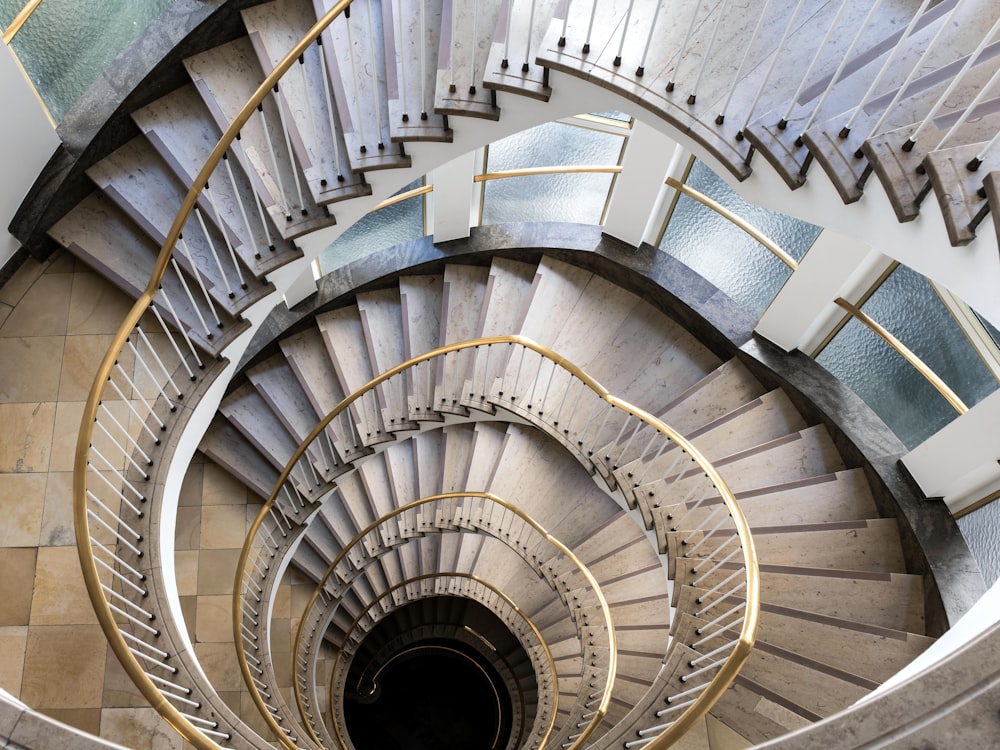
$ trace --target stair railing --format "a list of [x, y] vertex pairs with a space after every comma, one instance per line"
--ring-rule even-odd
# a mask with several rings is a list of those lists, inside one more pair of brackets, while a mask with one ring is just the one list
[[[136, 300], [102, 360], [85, 404], [75, 454], [73, 497], [76, 537], [84, 580], [97, 618], [115, 655], [145, 698], [187, 741], [200, 750], [219, 748], [218, 741], [248, 748], [261, 742], [201, 679], [171, 611], [160, 560], [173, 546], [160, 547], [160, 508], [151, 467], [165, 460], [160, 445], [170, 446], [169, 434], [189, 417], [192, 390], [203, 390], [221, 368], [206, 368], [206, 362], [222, 348], [215, 335], [234, 314], [245, 285], [235, 246], [252, 245], [258, 254], [274, 249], [269, 235], [262, 248], [255, 238], [269, 229], [259, 202], [261, 228], [229, 226], [219, 212], [209, 182], [239, 194], [228, 155], [241, 131], [287, 71], [320, 34], [351, 2], [342, 0], [324, 15], [263, 81], [222, 135], [186, 194], [154, 264], [149, 283]], [[201, 269], [195, 267], [193, 244], [212, 258]], [[249, 212], [240, 204], [245, 220]], [[227, 316], [218, 312], [228, 306]]]
[[[590, 674], [583, 675], [585, 683], [602, 677], [604, 684], [598, 697], [585, 699], [579, 703], [600, 703], [605, 695], [610, 697], [616, 672], [617, 649], [612, 615], [598, 582], [579, 558], [522, 509], [510, 502], [490, 493], [469, 491], [438, 494], [405, 503], [368, 525], [340, 550], [318, 583], [305, 609], [296, 634], [292, 661], [305, 667], [304, 679], [295, 679], [296, 700], [304, 717], [311, 707], [314, 716], [315, 666], [319, 640], [327, 636], [333, 619], [344, 602], [343, 597], [367, 566], [375, 562], [388, 550], [430, 533], [461, 531], [492, 536], [511, 548], [546, 581], [568, 610], [579, 631], [580, 643], [607, 644], [608, 659], [594, 657], [587, 660]], [[535, 746], [542, 747], [551, 733], [558, 708], [558, 690], [554, 683], [544, 685], [553, 706], [548, 724]], [[343, 654], [352, 655], [360, 642], [345, 636], [334, 669], [335, 677]], [[598, 709], [589, 720], [588, 737], [604, 717], [605, 711]], [[555, 548], [556, 556], [568, 560], [568, 567], [557, 566], [547, 547]], [[335, 725], [339, 745], [346, 746], [338, 719]], [[350, 627], [348, 635], [357, 628], [360, 615]], [[512, 603], [513, 599], [504, 594], [505, 601]]]
[[[515, 601], [497, 586], [474, 574], [458, 571], [442, 571], [409, 578], [380, 593], [361, 610], [346, 630], [336, 655], [330, 678], [329, 709], [338, 737], [347, 737], [347, 730], [342, 711], [337, 710], [336, 696], [345, 694], [350, 662], [343, 663], [343, 655], [349, 652], [352, 642], [356, 645], [363, 636], [356, 633], [362, 626], [362, 621], [368, 619], [366, 630], [382, 619], [377, 609], [386, 597], [392, 597], [394, 602], [386, 607], [385, 614], [395, 607], [432, 597], [449, 596], [464, 598], [480, 602], [494, 613], [517, 639], [531, 658], [536, 676], [540, 674], [548, 677], [540, 687], [541, 703], [548, 708], [535, 716], [535, 724], [544, 721], [544, 730], [530, 747], [542, 748], [552, 730], [556, 715], [555, 701], [558, 695], [558, 680], [554, 658], [540, 630]], [[508, 747], [523, 748], [523, 742], [509, 743]], [[537, 728], [533, 733], [539, 735]]]
[[[714, 642], [692, 644], [704, 658], [680, 682], [695, 680], [667, 701], [683, 697], [684, 711], [674, 711], [675, 720], [658, 730], [655, 748], [667, 747], [704, 716], [733, 680], [752, 649], [758, 620], [759, 582], [756, 555], [747, 522], [721, 475], [685, 438], [656, 417], [616, 397], [580, 369], [551, 350], [521, 336], [501, 336], [451, 344], [416, 357], [386, 371], [343, 400], [316, 427], [293, 454], [249, 532], [240, 559], [234, 591], [234, 633], [242, 672], [259, 708], [266, 712], [247, 664], [247, 650], [266, 646], [256, 633], [257, 624], [243, 613], [244, 601], [252, 602], [276, 584], [276, 572], [321, 500], [336, 486], [333, 462], [340, 460], [339, 471], [378, 448], [395, 422], [412, 426], [415, 420], [435, 419], [440, 412], [505, 411], [516, 414], [553, 437], [640, 512], [650, 528], [662, 502], [685, 503], [695, 511], [714, 496], [726, 509], [691, 540], [687, 555], [702, 557], [712, 572], [725, 563], [737, 562], [746, 605], [722, 621], [709, 624]], [[432, 385], [433, 404], [425, 393], [407, 399], [408, 384]], [[308, 449], [315, 443], [322, 445], [328, 462], [314, 465]], [[403, 397], [388, 400], [378, 394], [398, 393]], [[392, 415], [391, 409], [404, 409], [407, 413]], [[603, 710], [611, 695], [601, 696]], [[569, 736], [570, 745], [580, 737]]]

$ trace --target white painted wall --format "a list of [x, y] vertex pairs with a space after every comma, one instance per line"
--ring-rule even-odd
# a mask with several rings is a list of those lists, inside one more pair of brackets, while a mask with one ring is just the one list
[[4, 97], [4, 113], [0, 120], [0, 164], [4, 165], [0, 184], [0, 219], [2, 226], [0, 233], [0, 268], [7, 262], [20, 245], [6, 230], [14, 215], [34, 181], [59, 144], [59, 140], [35, 93], [7, 45], [0, 43], [0, 89]]

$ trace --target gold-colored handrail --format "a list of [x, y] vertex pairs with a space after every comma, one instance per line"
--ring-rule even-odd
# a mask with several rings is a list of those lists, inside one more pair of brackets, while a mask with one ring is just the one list
[[428, 194], [434, 190], [434, 185], [425, 185], [420, 187], [391, 196], [378, 204], [368, 213], [372, 213], [412, 198]]
[[622, 170], [621, 165], [572, 165], [568, 166], [558, 166], [523, 168], [511, 170], [506, 170], [477, 174], [473, 178], [474, 182], [484, 182], [502, 179], [530, 176], [561, 174], [598, 173], [619, 174]]
[[[90, 531], [87, 513], [87, 468], [95, 421], [104, 386], [131, 332], [150, 306], [169, 265], [176, 242], [199, 196], [219, 162], [257, 107], [284, 74], [331, 23], [351, 4], [351, 0], [339, 0], [285, 56], [266, 77], [223, 134], [191, 185], [159, 252], [149, 283], [133, 305], [111, 343], [99, 367], [84, 408], [75, 453], [73, 494], [75, 528], [79, 558], [87, 591], [101, 627], [112, 649], [130, 678], [154, 708], [189, 742], [200, 750], [214, 750], [219, 747], [177, 710], [146, 675], [122, 636], [104, 595], [90, 541]], [[289, 750], [297, 750], [273, 720], [268, 724]]]
[[[417, 507], [447, 499], [480, 498], [496, 504], [508, 510], [530, 526], [547, 542], [551, 544], [579, 570], [593, 590], [603, 614], [609, 638], [609, 665], [604, 697], [582, 738], [573, 747], [582, 746], [582, 742], [593, 732], [603, 719], [609, 704], [617, 668], [617, 643], [610, 607], [596, 579], [582, 561], [565, 545], [553, 536], [528, 514], [512, 503], [489, 492], [468, 491], [443, 493], [425, 497], [404, 504], [387, 513], [367, 526], [345, 545], [328, 567], [302, 612], [307, 613], [312, 609], [333, 572], [355, 546], [374, 530], [389, 520]], [[294, 643], [293, 654], [299, 654], [306, 627], [306, 616], [300, 619]], [[300, 712], [304, 710], [298, 681], [294, 681], [294, 689]], [[344, 739], [337, 732], [340, 743], [346, 747]], [[551, 730], [551, 725], [546, 734], [546, 740]], [[544, 747], [544, 740], [538, 747]]]
[[888, 345], [899, 354], [937, 390], [960, 415], [967, 412], [968, 408], [958, 395], [946, 384], [942, 378], [910, 349], [880, 324], [865, 313], [858, 307], [838, 296], [833, 302], [839, 306], [872, 331]]
[[[547, 729], [538, 747], [543, 749], [552, 731], [558, 708], [558, 676], [556, 671], [554, 658], [548, 645], [539, 629], [528, 615], [504, 592], [496, 586], [474, 574], [454, 571], [418, 575], [396, 584], [380, 594], [362, 610], [360, 614], [353, 620], [342, 641], [331, 674], [331, 687], [329, 693], [331, 717], [335, 716], [334, 706], [335, 692], [333, 683], [336, 678], [342, 653], [351, 636], [366, 613], [381, 600], [392, 593], [413, 583], [438, 578], [458, 578], [471, 580], [497, 595], [525, 622], [540, 645], [546, 658], [552, 679], [554, 700]], [[339, 725], [334, 719], [334, 728], [341, 742]]]
[[[759, 618], [759, 572], [755, 548], [748, 523], [732, 492], [717, 470], [692, 443], [675, 430], [651, 414], [612, 395], [606, 388], [576, 365], [550, 349], [520, 335], [505, 335], [453, 343], [412, 358], [384, 372], [347, 397], [323, 418], [295, 450], [279, 476], [274, 488], [255, 519], [247, 535], [237, 568], [234, 588], [233, 623], [238, 657], [245, 681], [255, 694], [241, 636], [241, 597], [245, 572], [253, 541], [295, 466], [305, 453], [310, 444], [324, 432], [331, 422], [357, 400], [391, 378], [421, 363], [458, 351], [503, 344], [520, 345], [537, 353], [565, 370], [610, 405], [623, 410], [645, 422], [672, 441], [697, 463], [705, 475], [716, 487], [731, 516], [741, 544], [746, 575], [746, 612], [737, 643], [709, 685], [666, 731], [646, 747], [661, 750], [669, 746], [706, 714], [733, 681], [752, 650]], [[255, 695], [255, 702], [263, 703], [260, 697]]]
[[745, 220], [715, 200], [684, 183], [679, 181], [672, 177], [668, 177], [665, 182], [670, 187], [690, 197], [718, 214], [752, 237], [792, 271], [798, 270], [798, 262], [769, 237]]
[[29, 0], [13, 19], [9, 25], [4, 31], [2, 36], [3, 42], [9, 45], [14, 37], [24, 24], [37, 8], [42, 0]]

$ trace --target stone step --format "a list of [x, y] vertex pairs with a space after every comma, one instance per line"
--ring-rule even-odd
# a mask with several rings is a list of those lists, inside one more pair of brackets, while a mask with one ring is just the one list
[[440, 40], [437, 64], [434, 104], [435, 112], [445, 115], [461, 115], [498, 120], [500, 115], [495, 93], [482, 85], [491, 46], [490, 31], [496, 28], [501, 0], [488, 0], [471, 5], [450, 0], [443, 0], [440, 27]]
[[[485, 302], [489, 270], [482, 267], [449, 265], [445, 267], [441, 318], [441, 345], [475, 339], [479, 319]], [[474, 355], [470, 352], [450, 355], [435, 366], [435, 381], [436, 385], [434, 403], [436, 411], [464, 415], [469, 412], [459, 402], [462, 397], [460, 389], [465, 382], [461, 375], [469, 371]], [[448, 391], [444, 391], [445, 383], [449, 384]]]
[[279, 473], [261, 453], [236, 430], [235, 426], [217, 414], [199, 444], [200, 450], [229, 473], [240, 481], [259, 497], [267, 498], [277, 483]]
[[[362, 293], [357, 296], [357, 304], [373, 376], [379, 375], [402, 363], [406, 360], [400, 293], [398, 287], [382, 290]], [[409, 419], [409, 380], [404, 376], [398, 376], [378, 387], [377, 391], [382, 409], [382, 421], [388, 431], [415, 429], [417, 424]]]
[[[336, 109], [344, 104], [335, 100], [329, 84], [329, 72], [324, 69], [324, 47], [319, 42], [312, 44], [280, 81], [280, 92], [299, 139], [293, 141], [293, 146], [315, 203], [323, 204], [370, 194], [370, 189], [361, 175], [353, 171], [347, 159], [347, 150]], [[307, 0], [274, 0], [240, 11], [259, 63], [264, 73], [270, 73], [290, 49], [303, 38], [316, 21], [316, 12], [312, 3]]]
[[[100, 193], [95, 192], [83, 200], [49, 230], [50, 237], [133, 299], [138, 298], [152, 277], [159, 248], [124, 212]], [[249, 327], [248, 323], [219, 308], [215, 308], [221, 327], [214, 323], [213, 310], [198, 289], [196, 279], [188, 278], [183, 268], [179, 277], [171, 267], [164, 276], [161, 285], [166, 297], [159, 293], [153, 300], [163, 319], [170, 325], [184, 330], [195, 346], [213, 356], [218, 355], [228, 344]], [[190, 298], [185, 290], [185, 283], [192, 293]], [[130, 252], [123, 254], [121, 248], [130, 248]]]
[[496, 257], [491, 263], [485, 295], [485, 303], [481, 309], [479, 320], [476, 327], [475, 337], [485, 337], [505, 335], [518, 331], [525, 312], [526, 303], [530, 293], [537, 266], [529, 263]]
[[[220, 404], [219, 411], [271, 464], [280, 473], [290, 460], [298, 445], [297, 441], [251, 383], [244, 383], [228, 395]], [[299, 480], [304, 483], [307, 478], [300, 476]], [[318, 460], [320, 456], [314, 456], [313, 461]]]
[[[739, 493], [835, 472], [846, 468], [825, 427], [816, 426], [716, 459], [713, 463], [733, 492]], [[646, 482], [631, 490], [647, 527], [652, 528], [653, 510], [684, 498], [702, 482], [703, 475], [698, 469], [689, 469], [679, 475]]]
[[[752, 531], [759, 564], [889, 573], [906, 571], [898, 541], [898, 527], [895, 519], [870, 519], [866, 520], [753, 528]], [[694, 550], [694, 546], [703, 538], [700, 532], [668, 532], [666, 551], [673, 563], [680, 564], [681, 559], [716, 559], [715, 550], [724, 540], [729, 538], [728, 532], [718, 532]], [[676, 565], [672, 563], [671, 572], [673, 577]]]
[[[302, 256], [302, 252], [283, 236], [270, 216], [259, 210], [252, 183], [239, 160], [227, 156], [209, 182], [209, 190], [200, 201], [212, 208], [212, 213], [238, 237], [235, 249], [253, 275], [259, 277], [270, 271]], [[213, 150], [222, 133], [193, 84], [187, 84], [131, 113], [132, 118], [151, 145], [184, 186], [190, 186]]]
[[[1000, 156], [987, 150], [988, 142], [984, 141], [935, 150], [927, 155], [922, 165], [925, 169], [943, 216], [952, 246], [966, 245], [974, 239], [976, 228], [989, 212], [989, 206], [983, 185], [986, 174], [1000, 169]], [[985, 152], [985, 159], [978, 158]]]
[[[407, 167], [411, 164], [401, 145], [392, 143], [386, 74], [385, 43], [383, 37], [384, 16], [375, 2], [359, 2], [353, 4], [323, 32], [323, 47], [342, 129], [346, 143], [346, 154], [354, 170], [362, 171]], [[315, 3], [317, 15], [324, 13], [336, 4], [331, 0], [319, 0]]]
[[[441, 275], [402, 276], [399, 281], [399, 288], [402, 324], [404, 357], [408, 360], [420, 354], [438, 348], [441, 344], [441, 327], [443, 280]], [[429, 363], [407, 373], [407, 383], [410, 394], [409, 405], [409, 416], [411, 420], [441, 419], [440, 414], [433, 409], [434, 397], [434, 365]]]
[[[88, 175], [107, 198], [121, 209], [157, 246], [162, 247], [188, 190], [160, 158], [146, 139], [138, 136], [87, 170]], [[222, 225], [207, 198], [203, 198], [185, 226], [179, 249], [174, 251], [174, 259], [195, 280], [200, 279], [216, 305], [235, 315], [274, 291], [273, 285], [262, 282], [251, 273], [236, 253], [239, 239], [230, 227]]]
[[536, 64], [535, 58], [547, 30], [558, 9], [560, 19], [566, 15], [565, 3], [555, 0], [543, 0], [536, 2], [505, 0], [501, 5], [485, 71], [483, 85], [488, 89], [519, 94], [547, 102], [551, 95], [551, 89], [548, 84], [548, 70], [543, 66]]
[[[241, 137], [230, 149], [246, 173], [252, 177], [254, 189], [281, 235], [288, 240], [335, 223], [334, 218], [315, 202], [305, 183], [301, 167], [293, 152], [289, 153], [284, 133], [287, 129], [290, 143], [294, 131], [296, 142], [301, 142], [301, 135], [295, 131], [281, 90], [264, 98], [263, 109], [251, 117], [240, 132]], [[185, 59], [184, 64], [194, 84], [221, 132], [228, 127], [265, 77], [249, 37], [242, 37]]]

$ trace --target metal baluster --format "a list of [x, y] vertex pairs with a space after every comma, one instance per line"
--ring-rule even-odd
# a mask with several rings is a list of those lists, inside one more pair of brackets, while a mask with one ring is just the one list
[[666, 85], [666, 91], [669, 93], [673, 91], [675, 87], [679, 69], [684, 57], [693, 34], [701, 4], [700, 0], [693, 4], [693, 10], [688, 29], [686, 33], [685, 38], [678, 52], [674, 57], [672, 73]]
[[[348, 40], [349, 59], [352, 73], [352, 80], [356, 85], [359, 80], [356, 63], [353, 55], [354, 47], [350, 19], [351, 6], [347, 6], [344, 11], [344, 17]], [[361, 143], [360, 148], [360, 153], [365, 154], [367, 150], [363, 119], [360, 106], [358, 92], [358, 85], [352, 87], [352, 94], [354, 106], [354, 111], [356, 115], [355, 123], [356, 122]]]
[[[636, 77], [640, 78], [644, 75], [645, 67], [645, 63], [651, 43], [659, 14], [663, 4], [660, 0], [657, 0], [652, 20], [650, 24], [645, 44], [641, 55], [639, 64], [635, 72]], [[565, 37], [565, 26], [563, 33]]]
[[377, 133], [377, 147], [381, 152], [385, 147], [382, 131], [381, 100], [378, 73], [376, 65], [375, 46], [375, 39], [372, 16], [374, 4], [369, 4], [368, 8], [367, 21], [370, 42], [369, 47], [370, 65], [372, 72], [372, 79], [373, 85], [372, 89], [374, 97], [376, 125]]
[[776, 48], [771, 57], [771, 61], [745, 117], [744, 121], [736, 136], [737, 141], [743, 140], [745, 136], [744, 132], [753, 116], [754, 111], [764, 91], [781, 54], [785, 44], [804, 5], [807, 0], [799, 0], [792, 14], [787, 23], [783, 34]]
[[480, 4], [479, 0], [475, 0], [474, 7], [474, 19], [470, 49], [470, 77], [469, 95], [476, 95], [478, 40], [479, 10]]
[[228, 296], [231, 299], [236, 296], [221, 264], [217, 251], [209, 233], [200, 209], [197, 205], [192, 209], [205, 238], [218, 271], [226, 288]]
[[104, 546], [102, 543], [91, 537], [90, 541], [93, 547], [102, 551], [108, 555], [120, 566], [136, 577], [139, 581], [146, 581], [146, 576], [134, 567], [126, 562], [119, 556], [109, 548]]
[[724, 104], [720, 109], [715, 121], [717, 125], [723, 124], [730, 103], [740, 79], [751, 50], [757, 38], [766, 16], [773, 0], [767, 0], [759, 17], [753, 33], [749, 41], [744, 48], [744, 53], [731, 85]]
[[634, 0], [630, 0], [629, 5], [627, 9], [622, 27], [622, 31], [616, 56], [613, 61], [612, 65], [615, 67], [620, 67], [622, 59], [622, 54], [634, 4]]
[[139, 324], [136, 324], [136, 330], [140, 339], [146, 346], [154, 359], [162, 371], [167, 381], [176, 390], [178, 400], [183, 399], [183, 394], [178, 387], [158, 354]]
[[[408, 108], [408, 102], [406, 74], [408, 67], [402, 61], [403, 36], [402, 31], [402, 9], [401, 4], [402, 0], [396, 0], [393, 22], [393, 33], [396, 39], [400, 40], [400, 44], [397, 48], [395, 58], [392, 63], [398, 66], [402, 98], [402, 107], [401, 120], [405, 123], [409, 121]], [[419, 54], [422, 58], [422, 45], [418, 45]], [[386, 60], [386, 66], [390, 61]], [[399, 31], [397, 32], [397, 22]]]
[[[292, 177], [302, 216], [309, 215], [306, 206], [301, 186], [301, 176], [299, 166], [294, 151], [293, 151], [286, 118], [282, 104], [282, 100], [279, 96], [279, 83], [274, 84], [272, 96], [277, 112], [291, 171]], [[307, 101], [311, 98], [307, 95]]]
[[[253, 246], [255, 258], [259, 259], [261, 254], [254, 240], [254, 235], [250, 225], [247, 213], [235, 179], [231, 164], [228, 158], [228, 150], [222, 154], [222, 160], [225, 166], [228, 180], [234, 196], [245, 228], [247, 233], [247, 242]], [[253, 193], [254, 191], [251, 183], [250, 189]], [[272, 244], [271, 251], [275, 250]], [[265, 232], [268, 231], [265, 224]], [[271, 239], [268, 235], [268, 243]], [[263, 214], [261, 218], [263, 223]]]
[[[187, 363], [186, 359], [182, 354], [180, 349], [176, 342], [175, 338], [166, 325], [158, 309], [152, 303], [149, 308], [153, 313], [171, 344], [185, 369], [191, 381], [197, 380], [196, 376]], [[201, 369], [204, 369], [204, 365], [195, 351], [195, 358], [197, 366]], [[165, 425], [161, 422], [161, 429], [165, 429]]]
[[131, 588], [142, 596], [147, 596], [148, 592], [131, 581], [120, 573], [113, 567], [95, 556], [95, 562], [109, 572], [123, 585], [125, 585]]
[[345, 177], [340, 166], [341, 161], [340, 154], [338, 132], [335, 125], [334, 112], [334, 106], [331, 95], [331, 89], [326, 61], [322, 46], [322, 35], [316, 39], [318, 49], [322, 81], [329, 126], [334, 149], [334, 164], [338, 182], [345, 182]]
[[[91, 519], [106, 529], [122, 544], [130, 549], [138, 557], [142, 557], [143, 553], [139, 548], [122, 537], [120, 533], [112, 527], [92, 510], [88, 508], [86, 512]], [[119, 523], [141, 539], [141, 537], [133, 530], [116, 518]]]
[[280, 196], [280, 207], [285, 216], [286, 222], [292, 222], [291, 208], [290, 203], [287, 197], [282, 178], [278, 165], [276, 152], [271, 141], [270, 129], [267, 120], [264, 108], [263, 101], [257, 105], [257, 110], [260, 115], [264, 140], [266, 146], [274, 177]]
[[[130, 402], [126, 401], [126, 404], [139, 420], [140, 425], [154, 441], [154, 445], [160, 445], [160, 439], [145, 422], [145, 419], [139, 416], [138, 412], [132, 407]], [[111, 418], [117, 422], [114, 417], [103, 402], [100, 402], [100, 406], [104, 409]], [[124, 427], [120, 426], [124, 432]]]
[[[153, 466], [153, 461], [137, 442], [111, 413], [102, 402], [100, 405], [111, 420], [123, 433], [127, 442], [132, 444], [135, 450], [141, 454], [149, 466]], [[121, 450], [125, 451], [110, 434], [110, 433], [100, 420], [95, 419], [95, 423], [112, 441]]]
[[[156, 387], [163, 398], [167, 403], [171, 412], [176, 411], [176, 406], [167, 395], [163, 387], [155, 377], [136, 347], [132, 342], [131, 337], [126, 339], [126, 343], [133, 354], [136, 361], [142, 368]], [[178, 392], [178, 399], [184, 396]]]
[[225, 221], [217, 206], [214, 195], [210, 189], [209, 182], [206, 182], [202, 193], [207, 196], [213, 212], [218, 220], [218, 229], [228, 250], [229, 256], [237, 275], [239, 285], [241, 289], [246, 290], [248, 286], [244, 278], [241, 267], [236, 255], [235, 250], [230, 238]]
[[139, 612], [149, 620], [154, 620], [155, 616], [153, 613], [146, 610], [134, 603], [105, 584], [102, 584], [101, 587], [106, 594], [110, 594], [112, 597]]
[[587, 55], [590, 51], [590, 43], [595, 19], [598, 0], [593, 0], [590, 18], [587, 31], [585, 42], [582, 47], [582, 53]]
[[908, 152], [912, 150], [924, 128], [934, 119], [941, 108], [947, 102], [965, 74], [975, 63], [988, 42], [995, 36], [1000, 26], [1000, 19], [999, 17], [990, 30], [979, 43], [974, 51], [968, 58], [959, 72], [951, 81], [947, 88], [921, 123], [903, 144], [902, 149]]
[[[501, 69], [507, 70], [509, 66], [509, 52], [511, 28], [513, 24], [513, 7], [515, 0], [504, 0], [506, 7], [506, 24], [504, 44], [503, 57], [501, 63]], [[529, 35], [530, 33], [530, 25], [529, 27]]]
[[777, 124], [778, 129], [783, 130], [787, 127], [788, 120], [802, 93], [831, 36], [850, 0], [843, 0], [833, 20], [816, 50], [812, 59], [793, 96], [790, 100], [784, 114]]
[[[319, 151], [319, 132], [317, 126], [312, 100], [313, 98], [309, 88], [308, 78], [305, 65], [305, 50], [298, 58], [298, 69], [300, 73], [303, 91], [305, 95], [307, 114], [312, 135], [312, 142], [317, 151]], [[321, 177], [320, 184], [325, 187], [328, 183], [324, 172], [319, 176]], [[308, 155], [309, 150], [308, 146], [304, 144]], [[323, 163], [321, 159], [318, 162], [322, 168]]]
[[177, 325], [177, 327], [193, 355], [198, 363], [200, 368], [204, 367], [198, 355], [195, 347], [180, 318], [177, 314], [173, 304], [162, 285], [157, 289]]
[[708, 604], [700, 610], [695, 613], [695, 617], [700, 617], [720, 603], [724, 601], [741, 589], [746, 587], [746, 580], [742, 580], [737, 585], [733, 587], [724, 594], [720, 595], [716, 600]]
[[989, 80], [977, 93], [970, 104], [964, 109], [960, 117], [942, 137], [933, 150], [935, 151], [943, 148], [945, 143], [962, 127], [973, 114], [987, 93], [993, 88], [1000, 76], [1000, 67], [994, 73]]
[[[883, 110], [881, 115], [869, 133], [865, 140], [878, 132], [888, 115], [904, 95], [913, 79], [917, 76], [918, 72], [924, 69], [924, 62], [946, 29], [951, 28], [951, 20], [966, 0], [959, 0], [948, 15], [946, 19], [942, 21], [936, 33], [924, 50], [916, 64], [912, 67], [890, 102]], [[855, 155], [858, 159], [864, 154], [860, 150]], [[896, 47], [902, 49], [902, 43]]]
[[987, 154], [996, 144], [1000, 138], [1000, 129], [970, 162], [967, 163], [967, 169], [972, 172], [976, 172], [983, 162]]
[[568, 0], [565, 10], [560, 37], [557, 44], [558, 47], [564, 47], [566, 43], [566, 38], [568, 27], [569, 10], [570, 2]]
[[[223, 325], [220, 319], [202, 278], [201, 272], [181, 234], [178, 238], [180, 245], [184, 246], [184, 252], [194, 272], [195, 278], [213, 316], [217, 325], [221, 329]], [[209, 328], [193, 296], [176, 260], [176, 257], [171, 257], [171, 264], [203, 328], [207, 338], [213, 338], [213, 333]], [[177, 251], [175, 247], [175, 256]]]
[[729, 0], [722, 0], [719, 11], [708, 45], [704, 54], [697, 78], [689, 96], [687, 100], [687, 105], [692, 105], [696, 102], [697, 92], [700, 86], [707, 63], [712, 57], [712, 50], [715, 44], [722, 20], [726, 15]]
[[525, 58], [522, 67], [522, 73], [527, 73], [529, 70], [531, 37], [534, 27], [534, 23], [536, 8], [536, 0], [532, 0], [529, 16], [528, 30], [526, 34], [525, 51]]
[[[120, 470], [95, 447], [92, 444], [89, 451], [96, 457], [100, 459], [108, 468], [112, 472], [121, 480], [123, 484], [135, 494], [137, 499], [141, 503], [146, 502], [146, 497], [125, 477], [121, 475]], [[88, 461], [88, 465], [97, 475], [110, 484], [109, 480], [101, 473], [99, 469]], [[121, 493], [112, 486], [113, 491], [120, 495]]]

